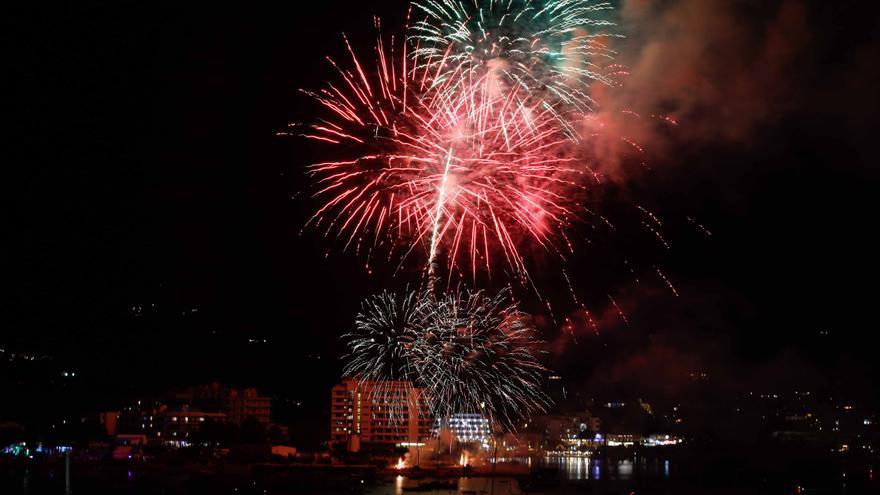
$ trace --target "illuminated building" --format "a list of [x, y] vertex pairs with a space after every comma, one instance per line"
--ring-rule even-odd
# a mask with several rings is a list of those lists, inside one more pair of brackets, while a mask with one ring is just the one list
[[227, 417], [223, 412], [215, 413], [211, 413], [196, 411], [192, 411], [187, 409], [179, 410], [166, 410], [159, 411], [157, 418], [160, 423], [160, 431], [168, 441], [172, 441], [176, 439], [185, 440], [191, 437], [191, 435], [200, 430], [205, 423], [224, 423], [228, 421]]
[[646, 436], [642, 440], [642, 445], [649, 447], [659, 447], [676, 445], [680, 444], [684, 441], [680, 438], [666, 434], [655, 434]]
[[409, 382], [403, 381], [376, 382], [345, 379], [343, 382], [333, 387], [331, 393], [331, 445], [346, 442], [351, 450], [357, 451], [361, 442], [390, 444], [415, 443], [430, 436], [432, 420], [422, 389], [414, 388]]
[[164, 442], [185, 443], [206, 424], [228, 423], [228, 418], [226, 412], [207, 412], [190, 409], [187, 404], [179, 407], [171, 407], [165, 404], [155, 404], [150, 406], [146, 405], [139, 407], [127, 407], [118, 412], [108, 412], [100, 414], [100, 419], [108, 435], [115, 436], [119, 434], [138, 434], [145, 435], [148, 439]]
[[537, 428], [542, 430], [545, 436], [547, 449], [554, 452], [587, 450], [596, 448], [598, 444], [595, 438], [601, 427], [601, 419], [592, 415], [588, 410], [580, 414], [546, 416], [533, 418], [532, 428]]
[[605, 444], [610, 447], [622, 446], [627, 447], [643, 443], [642, 442], [642, 435], [626, 433], [608, 433], [605, 438]]
[[448, 420], [444, 427], [448, 428], [455, 436], [457, 441], [463, 443], [486, 443], [491, 435], [491, 431], [488, 419], [481, 414], [453, 414]]
[[223, 387], [215, 383], [208, 385], [191, 387], [168, 394], [165, 398], [157, 400], [138, 400], [118, 411], [105, 412], [99, 415], [100, 421], [108, 435], [129, 434], [141, 434], [153, 441], [180, 446], [187, 445], [190, 439], [206, 424], [230, 423], [239, 426], [246, 420], [250, 418], [264, 424], [269, 423], [271, 412], [271, 398], [259, 396], [256, 389]]

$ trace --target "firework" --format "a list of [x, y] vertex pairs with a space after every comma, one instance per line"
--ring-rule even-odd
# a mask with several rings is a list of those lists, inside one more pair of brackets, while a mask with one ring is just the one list
[[528, 273], [522, 251], [527, 244], [558, 252], [569, 246], [564, 232], [576, 217], [573, 200], [582, 187], [584, 169], [568, 150], [575, 137], [570, 128], [560, 125], [556, 103], [526, 98], [520, 91], [506, 86], [490, 73], [455, 80], [438, 76], [433, 63], [426, 63], [404, 43], [386, 42], [379, 34], [373, 54], [375, 65], [364, 64], [345, 39], [347, 64], [328, 58], [337, 76], [321, 90], [306, 92], [325, 110], [325, 116], [300, 134], [331, 147], [325, 153], [334, 159], [308, 166], [317, 186], [314, 195], [325, 203], [306, 224], [343, 241], [346, 249], [367, 252], [367, 262], [380, 247], [399, 254], [401, 262], [418, 250], [426, 253], [426, 270], [432, 276], [444, 255], [449, 279], [455, 273], [476, 279], [479, 271], [491, 275], [496, 257], [504, 260], [512, 272], [524, 280]]
[[424, 325], [424, 319], [429, 312], [424, 309], [429, 300], [420, 292], [404, 292], [400, 295], [386, 291], [365, 300], [356, 318], [353, 330], [341, 336], [349, 352], [345, 359], [343, 375], [356, 378], [362, 384], [359, 388], [366, 391], [371, 401], [382, 401], [381, 407], [385, 407], [385, 417], [392, 423], [399, 423], [399, 419], [404, 417], [417, 408], [417, 404], [405, 400], [389, 401], [389, 397], [398, 395], [389, 393], [393, 391], [404, 391], [403, 397], [416, 399], [417, 395], [412, 393], [412, 384], [416, 377], [410, 365], [410, 356], [413, 344]]
[[412, 348], [412, 344], [425, 322], [427, 298], [417, 292], [405, 292], [401, 295], [386, 291], [365, 300], [356, 318], [353, 330], [343, 335], [342, 338], [349, 350], [343, 372], [345, 376], [357, 377], [362, 380], [375, 382], [407, 380], [412, 380], [413, 376], [408, 364], [408, 354]]
[[595, 103], [590, 94], [590, 86], [596, 82], [611, 85], [616, 83], [605, 62], [615, 54], [607, 45], [607, 38], [619, 36], [609, 31], [615, 24], [603, 18], [613, 8], [611, 3], [584, 0], [415, 0], [412, 5], [425, 17], [411, 26], [415, 54], [436, 73], [435, 77], [453, 89], [487, 73], [496, 74], [505, 87], [514, 89], [525, 98], [566, 104], [558, 116], [565, 126], [581, 113], [593, 110]]
[[370, 383], [369, 388], [380, 397], [384, 390], [399, 386], [404, 381], [422, 389], [434, 416], [442, 420], [456, 413], [479, 412], [494, 423], [512, 428], [519, 418], [544, 409], [550, 401], [541, 389], [541, 378], [546, 369], [541, 365], [535, 348], [539, 344], [531, 321], [504, 292], [492, 297], [481, 291], [453, 291], [438, 298], [429, 292], [411, 292], [400, 295], [386, 292], [367, 300], [356, 321], [355, 329], [343, 337], [349, 350], [344, 373]]
[[446, 294], [427, 307], [432, 311], [426, 321], [427, 325], [413, 343], [411, 355], [412, 364], [422, 385], [429, 392], [431, 409], [437, 419], [447, 418], [456, 413], [481, 413], [493, 423], [514, 429], [519, 419], [536, 411], [543, 411], [550, 402], [541, 389], [541, 375], [548, 370], [538, 360], [536, 332], [529, 316], [521, 312], [504, 291], [492, 298], [482, 291], [457, 291]]

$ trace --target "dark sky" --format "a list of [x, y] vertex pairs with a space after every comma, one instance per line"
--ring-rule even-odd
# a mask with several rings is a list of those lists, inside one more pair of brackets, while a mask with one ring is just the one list
[[[0, 344], [44, 352], [87, 371], [95, 382], [126, 391], [211, 379], [257, 385], [280, 394], [322, 396], [338, 370], [337, 336], [352, 320], [361, 298], [383, 287], [402, 287], [413, 278], [380, 268], [368, 276], [360, 260], [312, 233], [298, 234], [314, 203], [304, 198], [303, 167], [317, 151], [298, 140], [274, 135], [292, 121], [309, 121], [315, 112], [297, 89], [317, 86], [329, 72], [321, 56], [339, 51], [342, 30], [365, 43], [371, 39], [372, 13], [397, 21], [405, 3], [329, 1], [256, 6], [252, 3], [159, 6], [151, 3], [32, 5], [7, 14], [3, 35], [5, 98], [3, 282], [9, 293], [3, 300]], [[678, 393], [689, 370], [710, 370], [720, 383], [785, 387], [798, 380], [865, 392], [879, 376], [870, 348], [876, 331], [877, 205], [878, 17], [868, 2], [681, 1], [673, 2], [629, 1], [621, 11], [628, 38], [620, 44], [621, 60], [633, 68], [631, 90], [608, 96], [608, 110], [627, 107], [676, 115], [678, 127], [642, 123], [632, 130], [646, 146], [648, 168], [608, 159], [609, 185], [594, 197], [594, 205], [619, 227], [612, 233], [587, 220], [574, 237], [583, 244], [566, 269], [600, 326], [597, 336], [559, 282], [559, 261], [541, 261], [537, 279], [560, 319], [571, 314], [573, 338], [540, 313], [550, 364], [584, 390], [617, 390], [634, 385], [657, 394]], [[645, 232], [638, 204], [662, 218], [670, 251]], [[678, 298], [656, 276], [657, 267], [674, 283]], [[630, 323], [625, 325], [608, 297], [618, 302]], [[541, 307], [527, 296], [526, 306], [538, 313]]]

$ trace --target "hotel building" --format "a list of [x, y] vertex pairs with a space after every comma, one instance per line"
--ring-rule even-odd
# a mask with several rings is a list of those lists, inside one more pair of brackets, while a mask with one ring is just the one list
[[390, 444], [400, 444], [417, 443], [431, 435], [432, 418], [422, 389], [415, 388], [407, 381], [387, 381], [383, 382], [365, 381], [348, 378], [341, 383], [333, 387], [331, 393], [331, 445], [346, 442], [350, 450], [357, 451], [362, 442]]

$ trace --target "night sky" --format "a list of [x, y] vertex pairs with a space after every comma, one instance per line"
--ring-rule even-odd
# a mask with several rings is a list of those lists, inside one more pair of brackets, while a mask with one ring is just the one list
[[[394, 275], [392, 267], [379, 265], [368, 275], [362, 259], [301, 226], [315, 208], [302, 169], [320, 150], [296, 138], [276, 136], [291, 122], [310, 121], [316, 109], [297, 89], [317, 87], [329, 73], [322, 55], [341, 51], [341, 31], [365, 44], [372, 40], [372, 14], [399, 24], [404, 2], [292, 2], [270, 6], [214, 4], [161, 6], [127, 1], [110, 6], [32, 4], [7, 14], [3, 35], [5, 98], [3, 282], [8, 292], [2, 303], [0, 345], [46, 354], [61, 365], [79, 369], [95, 395], [108, 406], [123, 396], [211, 380], [254, 386], [283, 397], [307, 398], [318, 411], [339, 373], [339, 335], [351, 323], [362, 298], [384, 287], [400, 288], [419, 279], [416, 268]], [[690, 0], [655, 2], [631, 0], [619, 11], [628, 39], [621, 41], [619, 60], [633, 68], [629, 90], [607, 95], [607, 108], [676, 115], [677, 127], [650, 120], [620, 125], [644, 145], [646, 156], [603, 156], [601, 166], [609, 181], [589, 201], [618, 228], [604, 230], [593, 217], [574, 229], [578, 250], [565, 268], [600, 328], [597, 335], [560, 281], [561, 261], [539, 253], [536, 281], [560, 321], [569, 315], [573, 323], [562, 332], [530, 292], [522, 294], [526, 308], [536, 313], [548, 350], [547, 363], [585, 394], [672, 396], [686, 393], [688, 372], [705, 371], [724, 389], [807, 387], [836, 389], [869, 399], [880, 375], [875, 359], [877, 277], [877, 111], [880, 107], [880, 20], [869, 1], [814, 2]], [[643, 228], [639, 205], [661, 217], [668, 250]], [[673, 282], [678, 298], [656, 274], [657, 267]], [[608, 296], [618, 303], [630, 322], [624, 324]]]

